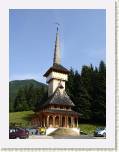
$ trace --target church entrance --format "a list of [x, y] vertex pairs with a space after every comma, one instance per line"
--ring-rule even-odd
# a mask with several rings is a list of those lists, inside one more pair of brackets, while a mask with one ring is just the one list
[[62, 127], [65, 127], [65, 117], [62, 117]]
[[68, 124], [70, 128], [71, 126], [71, 117], [68, 117]]
[[52, 127], [53, 127], [53, 117], [51, 115], [49, 118], [49, 126]]
[[76, 128], [77, 124], [77, 118], [75, 118], [75, 124], [74, 122]]
[[59, 117], [57, 115], [55, 118], [55, 127], [59, 127]]

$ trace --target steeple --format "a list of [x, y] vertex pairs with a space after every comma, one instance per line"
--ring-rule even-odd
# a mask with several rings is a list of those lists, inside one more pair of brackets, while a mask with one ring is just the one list
[[61, 64], [61, 60], [60, 51], [60, 46], [59, 42], [60, 44], [59, 39], [58, 27], [57, 26], [56, 39], [55, 44], [54, 55], [53, 64]]
[[[59, 89], [62, 95], [65, 90], [65, 83], [68, 79], [69, 70], [68, 70], [64, 67], [61, 65], [61, 62], [60, 50], [59, 33], [58, 28], [57, 26], [56, 38], [54, 52], [53, 65], [48, 69], [44, 75], [46, 77], [46, 81], [48, 84], [48, 95], [49, 97], [54, 94], [57, 88], [59, 88]], [[59, 25], [58, 22], [57, 25]]]

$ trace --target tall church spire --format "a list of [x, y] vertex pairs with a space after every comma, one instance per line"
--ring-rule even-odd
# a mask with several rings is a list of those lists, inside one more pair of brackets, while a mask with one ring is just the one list
[[56, 39], [55, 44], [54, 55], [53, 64], [61, 64], [61, 60], [60, 51], [60, 46], [59, 42], [60, 44], [59, 39], [58, 27], [57, 26]]

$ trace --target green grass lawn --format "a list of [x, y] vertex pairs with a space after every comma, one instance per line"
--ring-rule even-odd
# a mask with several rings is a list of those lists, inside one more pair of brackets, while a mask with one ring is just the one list
[[[9, 120], [10, 124], [15, 124], [22, 127], [32, 127], [30, 123], [31, 121], [31, 119], [34, 113], [33, 111], [23, 111], [21, 112], [11, 112], [9, 115]], [[79, 121], [79, 127], [81, 132], [88, 134], [92, 134], [97, 127], [104, 127], [104, 126], [96, 124], [80, 123]]]
[[94, 130], [98, 127], [105, 127], [103, 125], [95, 124], [79, 124], [80, 131], [87, 134], [93, 134]]
[[34, 113], [33, 111], [23, 111], [21, 112], [11, 112], [9, 115], [9, 121], [10, 125], [13, 124], [15, 124], [22, 127], [30, 127], [31, 116], [32, 117]]

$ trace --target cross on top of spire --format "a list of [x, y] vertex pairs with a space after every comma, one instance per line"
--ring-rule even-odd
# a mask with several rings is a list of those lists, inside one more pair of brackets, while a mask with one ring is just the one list
[[54, 23], [57, 25], [57, 33], [58, 31], [58, 27], [61, 25], [57, 22]]
[[58, 25], [57, 27], [57, 33], [58, 31]]

